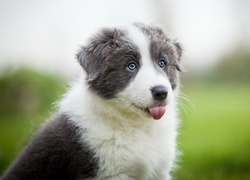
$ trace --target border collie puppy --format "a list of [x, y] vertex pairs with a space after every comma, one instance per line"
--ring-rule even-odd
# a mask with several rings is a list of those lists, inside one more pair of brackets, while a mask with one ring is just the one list
[[139, 23], [135, 23], [129, 26], [118, 28], [105, 28], [101, 30], [90, 39], [86, 45], [82, 47], [77, 56], [79, 63], [86, 73], [70, 89], [58, 104], [58, 112], [40, 128], [29, 144], [4, 174], [1, 180], [69, 179], [110, 180], [170, 180], [170, 172], [173, 167], [176, 154], [176, 141], [178, 120], [177, 115], [178, 74], [180, 70], [180, 59], [182, 52], [181, 45], [171, 38], [159, 27], [146, 25]]

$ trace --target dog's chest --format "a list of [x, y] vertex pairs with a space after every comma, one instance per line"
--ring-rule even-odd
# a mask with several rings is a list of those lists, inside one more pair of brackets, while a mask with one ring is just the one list
[[142, 129], [138, 130], [132, 130], [130, 129], [126, 131], [107, 129], [105, 132], [102, 128], [102, 131], [96, 131], [93, 136], [93, 132], [88, 132], [88, 141], [98, 157], [99, 161], [99, 168], [98, 179], [103, 179], [108, 177], [110, 179], [144, 179], [151, 179], [157, 175], [159, 175], [162, 169], [166, 168], [166, 150], [167, 146], [165, 142], [164, 136], [161, 132], [153, 131], [147, 131]]

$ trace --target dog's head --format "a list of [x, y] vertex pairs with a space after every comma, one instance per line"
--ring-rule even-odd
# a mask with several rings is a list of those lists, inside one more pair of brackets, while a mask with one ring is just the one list
[[151, 115], [155, 119], [160, 119], [163, 115], [165, 111], [165, 106], [170, 103], [173, 98], [178, 85], [178, 72], [180, 68], [179, 64], [182, 53], [182, 49], [180, 44], [174, 40], [170, 39], [161, 28], [154, 26], [149, 26], [137, 23], [125, 28], [109, 28], [103, 29], [90, 40], [87, 45], [83, 46], [77, 56], [79, 62], [87, 74], [87, 81], [91, 90], [101, 97], [107, 100], [115, 99], [121, 101], [123, 107], [131, 109], [133, 112]]

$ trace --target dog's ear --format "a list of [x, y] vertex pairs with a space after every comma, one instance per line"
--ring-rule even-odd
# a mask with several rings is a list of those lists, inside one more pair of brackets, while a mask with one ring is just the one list
[[117, 45], [116, 40], [117, 36], [117, 32], [116, 29], [103, 29], [91, 39], [90, 40], [86, 46], [81, 47], [80, 51], [78, 52], [76, 56], [80, 64], [86, 72], [87, 74], [87, 81], [91, 81], [98, 77], [105, 68], [106, 63], [107, 59], [108, 56]]
[[173, 43], [176, 49], [175, 48], [176, 52], [176, 54], [177, 58], [176, 56], [177, 62], [177, 63], [176, 67], [178, 71], [184, 71], [183, 68], [180, 63], [181, 62], [181, 58], [183, 53], [183, 48], [181, 44], [175, 40], [174, 41]]
[[87, 80], [90, 81], [96, 78], [102, 70], [102, 69], [104, 65], [104, 60], [101, 56], [100, 58], [100, 54], [94, 55], [94, 51], [90, 50], [88, 46], [83, 46], [79, 52], [78, 52], [76, 56], [77, 56], [78, 61], [85, 71], [86, 71], [87, 75]]

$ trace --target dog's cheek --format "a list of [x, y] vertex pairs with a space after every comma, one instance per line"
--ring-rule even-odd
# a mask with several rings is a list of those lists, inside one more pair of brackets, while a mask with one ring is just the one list
[[[132, 80], [128, 86], [120, 94], [124, 101], [129, 103], [130, 104], [136, 104], [139, 106], [146, 106], [150, 104], [151, 100], [150, 82], [151, 82], [150, 78], [145, 78], [141, 72], [139, 72]], [[145, 80], [146, 79], [148, 80]]]
[[138, 86], [133, 82], [116, 96], [120, 97], [118, 98], [123, 100], [122, 101], [122, 102], [130, 105], [135, 104], [143, 107], [148, 105], [149, 103], [150, 105], [150, 98], [148, 98], [150, 95], [142, 86]]
[[108, 68], [103, 72], [95, 79], [89, 82], [91, 90], [93, 91], [100, 96], [106, 99], [108, 99], [115, 98], [118, 93], [122, 91], [127, 88], [132, 80], [133, 82], [133, 80], [136, 75], [135, 73], [129, 73], [125, 70], [121, 68], [115, 69], [117, 68]]

